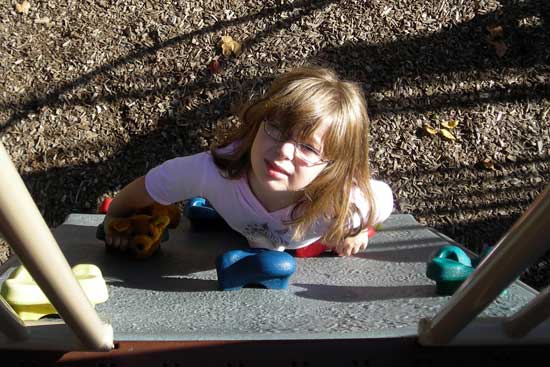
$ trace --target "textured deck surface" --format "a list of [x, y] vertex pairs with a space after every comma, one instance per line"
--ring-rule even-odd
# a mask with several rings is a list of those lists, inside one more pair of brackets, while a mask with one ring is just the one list
[[[246, 246], [239, 237], [230, 233], [209, 233], [191, 232], [185, 224], [170, 232], [170, 240], [162, 244], [162, 252], [145, 261], [134, 261], [105, 252], [103, 244], [95, 239], [95, 226], [102, 221], [103, 215], [71, 214], [65, 223], [53, 231], [71, 266], [80, 263], [93, 263], [100, 267], [107, 281], [110, 296], [108, 302], [96, 306], [99, 316], [113, 325], [116, 340], [252, 340], [275, 339], [363, 338], [397, 336], [415, 336], [419, 319], [433, 316], [449, 298], [436, 296], [434, 283], [425, 276], [426, 264], [437, 247], [450, 243], [444, 237], [417, 222], [409, 215], [392, 215], [370, 242], [367, 251], [356, 256], [343, 258], [329, 256], [297, 260], [297, 270], [291, 279], [291, 285], [287, 291], [250, 288], [228, 292], [218, 291], [214, 261], [216, 256], [232, 248]], [[506, 295], [502, 295], [489, 306], [481, 316], [509, 316], [531, 299], [537, 293], [519, 282], [514, 282]], [[2, 267], [1, 281], [19, 264], [13, 259]]]

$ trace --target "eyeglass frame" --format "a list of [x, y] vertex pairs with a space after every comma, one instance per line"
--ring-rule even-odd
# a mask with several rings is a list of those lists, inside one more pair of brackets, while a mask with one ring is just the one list
[[[335, 161], [332, 160], [323, 159], [321, 153], [314, 147], [310, 145], [305, 143], [301, 143], [290, 137], [284, 137], [280, 128], [278, 128], [278, 125], [268, 120], [263, 120], [263, 129], [266, 135], [278, 143], [282, 143], [291, 142], [294, 147], [294, 156], [303, 162], [309, 165], [317, 165], [323, 163], [330, 164]], [[318, 155], [318, 161], [311, 162], [304, 157], [300, 147], [306, 147], [306, 149], [309, 149]], [[281, 137], [277, 137], [272, 135], [268, 130], [268, 125], [269, 125], [281, 133]]]

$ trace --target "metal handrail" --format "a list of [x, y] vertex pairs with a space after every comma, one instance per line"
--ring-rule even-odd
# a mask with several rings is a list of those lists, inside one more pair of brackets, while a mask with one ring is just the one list
[[[446, 305], [431, 319], [422, 319], [419, 324], [419, 343], [426, 345], [438, 345], [447, 344], [483, 310], [530, 265], [546, 251], [550, 245], [549, 235], [550, 231], [550, 186], [547, 186], [539, 196], [497, 244], [493, 250], [462, 285], [450, 299]], [[509, 321], [507, 326], [513, 330], [519, 332], [516, 325], [525, 320], [524, 316], [514, 321]]]
[[0, 230], [30, 274], [45, 294], [59, 314], [81, 342], [84, 348], [95, 350], [109, 350], [113, 348], [113, 332], [111, 326], [103, 323], [100, 319], [75, 278], [67, 261], [30, 195], [2, 143], [0, 141], [0, 170], [2, 177], [0, 184]]

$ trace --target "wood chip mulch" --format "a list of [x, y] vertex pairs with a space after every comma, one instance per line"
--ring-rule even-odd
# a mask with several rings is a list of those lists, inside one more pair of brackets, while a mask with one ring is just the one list
[[[239, 101], [263, 91], [275, 75], [298, 65], [318, 64], [334, 68], [343, 77], [357, 82], [365, 89], [372, 119], [370, 154], [375, 175], [391, 184], [397, 199], [397, 211], [408, 213], [477, 252], [485, 244], [495, 244], [550, 182], [550, 2], [541, 0], [510, 1], [474, 0], [417, 1], [253, 0], [147, 2], [135, 0], [65, 1], [30, 1], [12, 0], [0, 10], [0, 136], [50, 227], [58, 226], [70, 212], [93, 212], [104, 197], [112, 196], [128, 182], [168, 158], [204, 151], [213, 140], [214, 130], [237, 123], [232, 112]], [[550, 283], [550, 257], [547, 253], [524, 273], [521, 279], [539, 290]], [[242, 46], [241, 53], [222, 56], [221, 36], [230, 36]]]

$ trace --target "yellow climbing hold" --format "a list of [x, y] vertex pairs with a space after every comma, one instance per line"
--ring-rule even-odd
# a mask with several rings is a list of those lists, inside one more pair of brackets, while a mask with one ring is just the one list
[[[0, 292], [1, 296], [6, 300], [22, 320], [37, 320], [47, 315], [53, 314], [57, 314], [57, 312], [48, 299], [36, 283], [25, 267], [20, 265], [2, 285]], [[94, 305], [104, 302], [108, 299], [108, 293], [105, 281], [99, 268], [92, 264], [78, 264], [72, 268], [73, 273], [90, 302]]]

